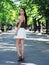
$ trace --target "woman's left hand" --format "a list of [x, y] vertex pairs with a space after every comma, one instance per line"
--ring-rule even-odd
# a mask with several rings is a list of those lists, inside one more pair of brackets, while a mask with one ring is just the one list
[[15, 35], [17, 35], [17, 31], [16, 30]]

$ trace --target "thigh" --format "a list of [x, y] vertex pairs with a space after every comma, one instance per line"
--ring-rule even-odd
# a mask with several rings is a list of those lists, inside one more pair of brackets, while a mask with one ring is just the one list
[[21, 39], [21, 44], [24, 43], [25, 39]]
[[16, 43], [19, 43], [20, 41], [20, 39], [16, 39]]

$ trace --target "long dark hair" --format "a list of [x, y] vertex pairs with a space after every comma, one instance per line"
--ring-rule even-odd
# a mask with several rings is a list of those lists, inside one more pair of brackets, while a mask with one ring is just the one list
[[25, 18], [25, 28], [27, 28], [27, 17], [26, 12], [24, 8], [19, 8], [22, 9], [23, 9]]

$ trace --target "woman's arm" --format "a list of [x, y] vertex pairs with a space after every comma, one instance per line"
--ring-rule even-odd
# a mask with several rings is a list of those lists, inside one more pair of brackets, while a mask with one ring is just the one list
[[16, 30], [16, 35], [20, 27], [22, 22], [23, 22], [23, 18], [21, 17], [18, 22], [19, 22], [18, 26]]
[[18, 31], [20, 27], [22, 22], [21, 21], [20, 19], [19, 22], [16, 32], [17, 31]]

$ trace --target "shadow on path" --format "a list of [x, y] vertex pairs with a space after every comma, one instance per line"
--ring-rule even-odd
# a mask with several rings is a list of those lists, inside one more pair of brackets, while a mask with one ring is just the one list
[[0, 65], [49, 65], [49, 43], [48, 45], [49, 42], [40, 41], [26, 40], [25, 41], [25, 45], [24, 43], [25, 49], [25, 62], [18, 62], [17, 59], [16, 44], [15, 41], [13, 38], [13, 34], [4, 34], [0, 36]]

